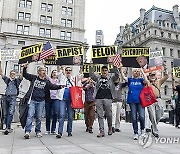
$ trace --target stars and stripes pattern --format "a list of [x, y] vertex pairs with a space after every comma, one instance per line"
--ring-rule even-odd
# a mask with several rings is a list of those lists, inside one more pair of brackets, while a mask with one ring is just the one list
[[41, 53], [40, 58], [40, 60], [47, 59], [49, 56], [54, 55], [54, 52], [52, 47], [50, 43], [51, 42], [47, 42], [44, 46]]
[[121, 58], [120, 51], [117, 51], [116, 55], [113, 61], [113, 65], [116, 67], [120, 66], [121, 62]]

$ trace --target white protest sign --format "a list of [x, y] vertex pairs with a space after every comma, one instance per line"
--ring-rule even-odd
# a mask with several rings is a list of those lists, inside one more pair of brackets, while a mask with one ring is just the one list
[[10, 49], [6, 50], [8, 49], [4, 50], [1, 49], [0, 52], [0, 60], [3, 61], [11, 61], [18, 60], [19, 59], [20, 49], [19, 50], [15, 49]]

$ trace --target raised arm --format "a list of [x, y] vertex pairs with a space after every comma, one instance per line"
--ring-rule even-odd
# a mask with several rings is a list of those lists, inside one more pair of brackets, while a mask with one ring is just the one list
[[119, 67], [122, 79], [125, 80], [126, 83], [128, 80], [128, 79], [125, 75], [122, 69], [122, 63]]
[[144, 79], [144, 83], [148, 85], [150, 85], [150, 83], [145, 73], [144, 72], [143, 68], [140, 69], [142, 74], [143, 74]]
[[56, 90], [64, 88], [64, 85], [58, 85], [52, 84], [48, 79], [49, 85], [50, 90]]
[[27, 63], [23, 65], [23, 77], [28, 80], [31, 81], [35, 78], [36, 78], [36, 75], [34, 75], [27, 73], [27, 69], [28, 63]]
[[112, 77], [114, 82], [116, 82], [119, 78], [120, 73], [117, 67], [114, 67], [115, 72], [114, 73], [113, 77]]
[[164, 65], [164, 69], [165, 73], [164, 71], [164, 76], [159, 80], [159, 84], [162, 85], [168, 78], [169, 77], [166, 65]]
[[2, 66], [1, 65], [1, 60], [0, 62], [0, 75], [3, 76]]
[[91, 64], [89, 70], [89, 76], [93, 79], [91, 80], [97, 81], [98, 80], [98, 76], [96, 75], [94, 71], [94, 68]]

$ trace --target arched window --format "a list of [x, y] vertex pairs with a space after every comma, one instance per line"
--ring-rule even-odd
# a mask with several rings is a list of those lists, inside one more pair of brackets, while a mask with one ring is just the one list
[[164, 87], [164, 94], [167, 95], [167, 91], [168, 87], [166, 84]]

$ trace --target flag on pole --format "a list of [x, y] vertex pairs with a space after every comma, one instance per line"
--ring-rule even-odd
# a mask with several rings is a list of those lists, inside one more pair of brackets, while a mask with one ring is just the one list
[[54, 55], [53, 49], [49, 41], [44, 45], [44, 46], [41, 53], [40, 57], [40, 61], [41, 60], [45, 59], [52, 55]]
[[121, 59], [120, 50], [118, 50], [115, 57], [113, 61], [113, 65], [116, 67], [120, 66], [121, 62]]

